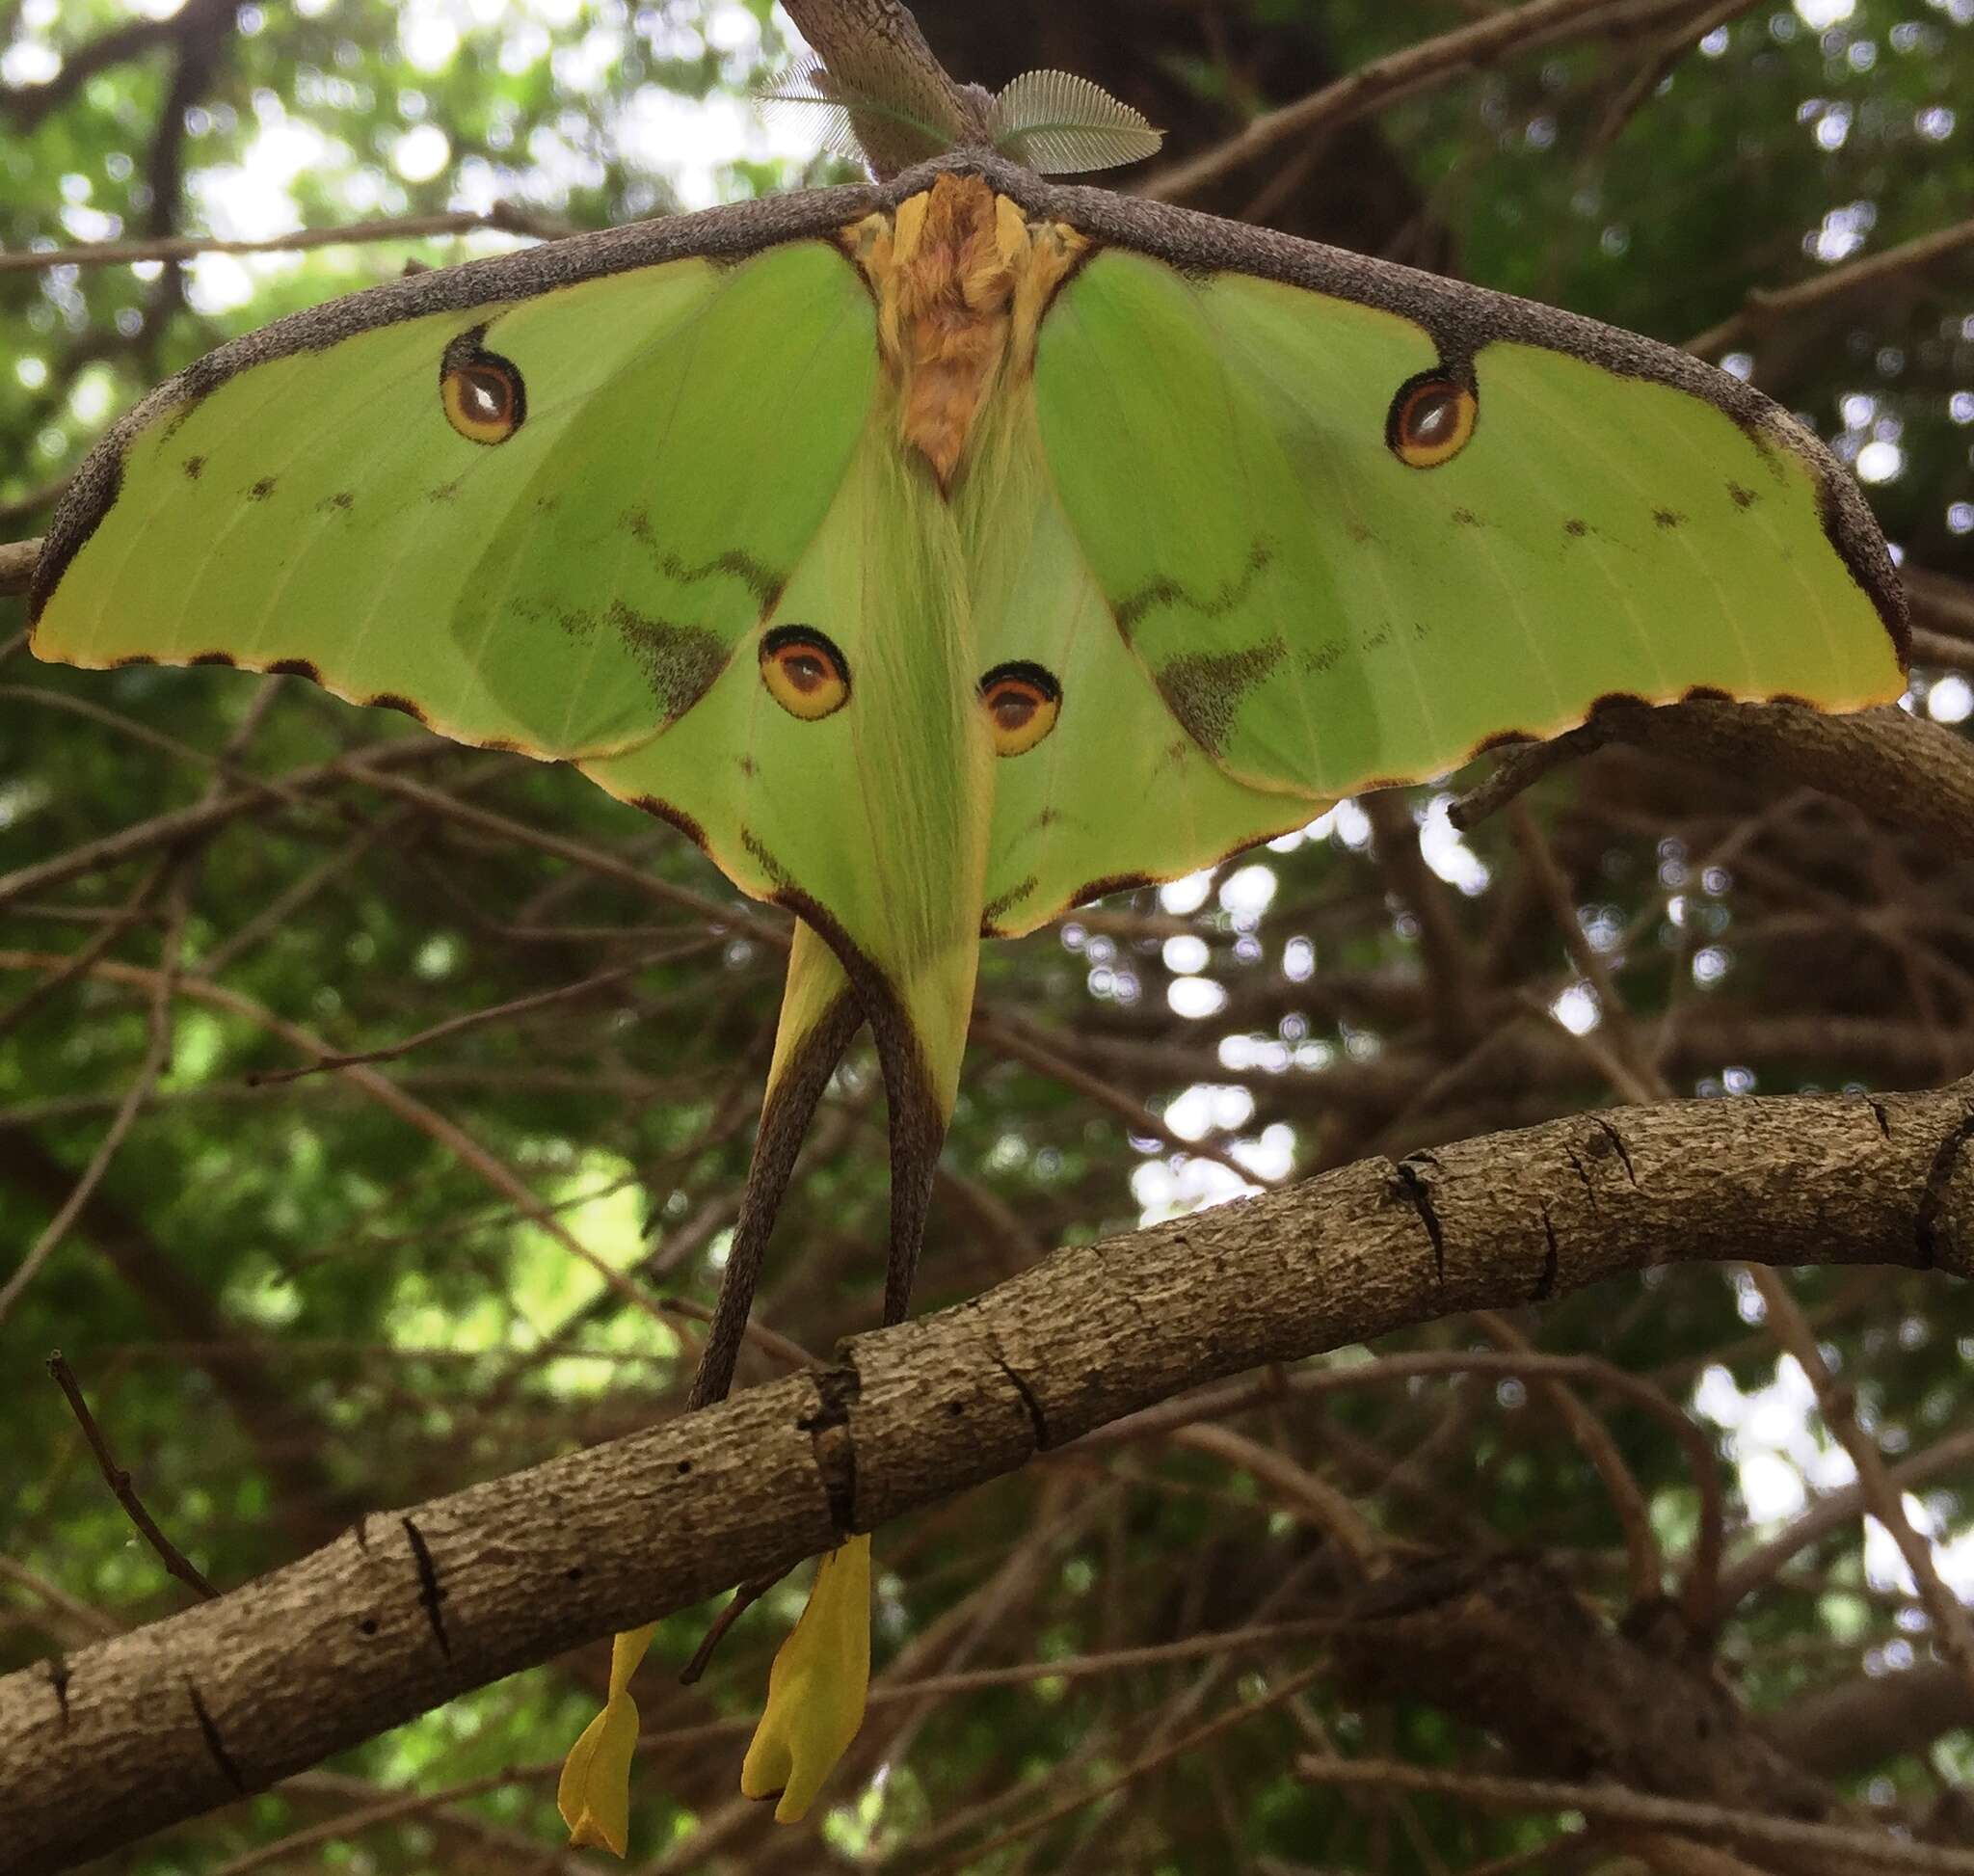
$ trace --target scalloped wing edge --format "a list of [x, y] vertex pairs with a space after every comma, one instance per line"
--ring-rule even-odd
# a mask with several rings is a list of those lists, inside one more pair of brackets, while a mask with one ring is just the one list
[[1738, 692], [1703, 685], [1654, 693], [1614, 692], [1594, 699], [1587, 707], [1534, 728], [1512, 727], [1490, 733], [1444, 767], [1395, 774], [1367, 774], [1333, 793], [1301, 793], [1290, 789], [1270, 788], [1253, 778], [1237, 777], [1247, 786], [1296, 804], [1297, 812], [1270, 833], [1261, 833], [1223, 851], [1207, 850], [1187, 865], [1159, 871], [1109, 876], [1087, 881], [1059, 902], [1005, 922], [992, 916], [996, 908], [990, 905], [982, 925], [982, 937], [1022, 938], [1080, 907], [1109, 895], [1175, 882], [1304, 827], [1341, 800], [1384, 790], [1419, 786], [1445, 779], [1487, 753], [1509, 745], [1544, 743], [1587, 726], [1607, 710], [1633, 707], [1659, 709], [1692, 702], [1725, 702], [1747, 705], [1797, 704], [1824, 714], [1840, 715], [1898, 702], [1904, 687], [1824, 704], [1788, 691]]

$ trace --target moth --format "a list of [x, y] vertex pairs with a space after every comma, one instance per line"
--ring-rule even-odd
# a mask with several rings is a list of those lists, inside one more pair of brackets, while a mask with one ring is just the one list
[[[1468, 284], [1037, 173], [1143, 151], [1142, 121], [1079, 81], [1052, 76], [920, 140], [929, 161], [873, 161], [880, 177], [618, 228], [405, 279], [287, 318], [221, 348], [152, 393], [110, 431], [75, 478], [45, 539], [30, 594], [34, 652], [77, 665], [217, 664], [299, 676], [467, 743], [572, 764], [627, 805], [678, 826], [739, 890], [796, 917], [784, 1004], [746, 1193], [693, 1404], [725, 1394], [765, 1243], [802, 1135], [847, 1042], [868, 1024], [890, 1099], [892, 1173], [887, 1323], [907, 1311], [936, 1159], [955, 1097], [981, 939], [1026, 933], [1102, 895], [1184, 874], [1304, 823], [1340, 796], [1438, 776], [1507, 738], [1554, 737], [1612, 699], [1792, 698], [1845, 711], [1899, 696], [1907, 646], [1904, 603], [1881, 534], [1853, 481], [1816, 438], [1747, 385], [1665, 345]], [[873, 155], [902, 121], [865, 99], [847, 117]], [[819, 66], [815, 99], [846, 98]]]

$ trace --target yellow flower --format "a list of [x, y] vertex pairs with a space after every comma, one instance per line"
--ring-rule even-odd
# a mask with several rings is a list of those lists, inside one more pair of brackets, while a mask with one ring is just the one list
[[587, 1727], [567, 1756], [558, 1785], [557, 1802], [574, 1846], [606, 1848], [621, 1858], [627, 1855], [629, 1768], [638, 1734], [638, 1713], [627, 1688], [654, 1632], [654, 1623], [614, 1637], [609, 1697], [603, 1708]]
[[800, 1821], [860, 1728], [865, 1711], [869, 1673], [869, 1537], [860, 1534], [822, 1559], [804, 1612], [775, 1658], [771, 1670], [767, 1705], [744, 1760], [740, 1783], [742, 1794], [754, 1800], [780, 1796], [774, 1815], [780, 1824]]

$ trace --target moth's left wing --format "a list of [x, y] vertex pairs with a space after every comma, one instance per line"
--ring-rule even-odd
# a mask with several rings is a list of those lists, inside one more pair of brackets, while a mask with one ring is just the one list
[[[1101, 249], [1060, 291], [1041, 326], [1032, 383], [1042, 449], [1067, 520], [1121, 639], [1187, 738], [1233, 781], [1316, 798], [1442, 774], [1502, 737], [1557, 735], [1609, 698], [1795, 697], [1839, 711], [1895, 698], [1902, 689], [1904, 605], [1879, 533], [1852, 482], [1813, 437], [1747, 387], [1663, 346], [1504, 297], [1275, 237], [1254, 236], [1256, 272], [1235, 271], [1251, 232], [1216, 224], [1217, 272], [1117, 246]], [[1151, 844], [1135, 868], [1155, 874], [1199, 859]]]
[[1314, 798], [1255, 788], [1227, 773], [1173, 717], [1134, 656], [1076, 535], [1044, 457], [1031, 400], [1016, 394], [992, 413], [974, 473], [961, 482], [953, 499], [968, 560], [981, 689], [992, 715], [998, 691], [1011, 690], [1014, 713], [1034, 710], [1014, 736], [998, 734], [982, 926], [994, 935], [1018, 936], [1091, 898], [1186, 872], [1305, 822], [1326, 804]]
[[222, 349], [146, 400], [94, 452], [59, 514], [36, 575], [32, 645], [40, 657], [86, 665], [206, 662], [306, 675], [354, 702], [393, 705], [453, 738], [584, 763], [641, 747], [692, 709], [776, 600], [820, 526], [857, 448], [873, 397], [871, 316], [854, 271], [824, 242], [796, 242], [731, 262], [694, 255], [568, 281], [546, 248], [336, 301]]
[[939, 493], [908, 470], [880, 400], [876, 312], [863, 278], [835, 236], [866, 192], [820, 192], [557, 244], [397, 283], [299, 315], [223, 349], [152, 394], [96, 448], [58, 514], [37, 571], [32, 643], [40, 656], [85, 665], [211, 662], [306, 676], [357, 702], [396, 706], [449, 737], [573, 763], [612, 793], [680, 824], [740, 889], [794, 908], [860, 976], [867, 1005], [902, 1006], [910, 1022], [879, 1026], [889, 1070], [913, 1045], [948, 1101], [966, 1027], [977, 942], [985, 751], [967, 657], [964, 583]]

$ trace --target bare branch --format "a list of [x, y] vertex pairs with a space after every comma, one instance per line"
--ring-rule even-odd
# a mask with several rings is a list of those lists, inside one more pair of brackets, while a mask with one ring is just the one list
[[1880, 285], [1886, 280], [1930, 266], [1937, 260], [1974, 247], [1974, 218], [1829, 270], [1810, 280], [1777, 290], [1751, 289], [1739, 311], [1687, 342], [1685, 350], [1710, 358], [1744, 340], [1754, 338], [1780, 320]]
[[47, 1358], [48, 1371], [62, 1390], [94, 1456], [109, 1488], [171, 1574], [207, 1600], [220, 1594], [165, 1535], [137, 1494], [129, 1472], [117, 1462], [90, 1408], [70, 1366], [58, 1350]]
[[1826, 1427], [1851, 1457], [1866, 1506], [1893, 1539], [1912, 1576], [1941, 1649], [1960, 1674], [1970, 1699], [1974, 1699], [1974, 1623], [1951, 1588], [1941, 1579], [1929, 1541], [1914, 1529], [1881, 1448], [1857, 1422], [1854, 1385], [1838, 1381], [1823, 1355], [1815, 1332], [1777, 1273], [1758, 1268], [1751, 1272], [1774, 1334], [1811, 1381]]
[[93, 268], [156, 261], [181, 261], [208, 254], [244, 255], [300, 252], [326, 247], [454, 236], [476, 231], [498, 231], [552, 242], [579, 231], [572, 226], [503, 201], [483, 212], [467, 211], [370, 221], [252, 240], [230, 240], [206, 236], [170, 236], [0, 253], [0, 272], [41, 271], [57, 267]]
[[935, 152], [915, 125], [934, 126], [943, 140], [985, 142], [986, 131], [980, 94], [955, 83], [930, 50], [909, 10], [898, 0], [791, 0], [787, 9], [800, 31], [823, 59], [835, 90], [847, 96], [871, 99], [887, 107], [882, 113], [849, 107], [853, 127], [875, 174], [882, 180]]
[[1599, 5], [1596, 0], [1526, 0], [1525, 5], [1489, 13], [1451, 32], [1377, 59], [1299, 100], [1254, 118], [1239, 134], [1188, 162], [1173, 165], [1146, 179], [1140, 194], [1165, 201], [1194, 195], [1240, 167], [1294, 141], [1326, 137], [1349, 123], [1510, 53], [1623, 29], [1659, 28], [1689, 13], [1705, 12], [1685, 0], [1669, 5]]
[[[265, 804], [258, 795], [243, 791], [200, 801], [126, 826], [99, 840], [71, 848], [0, 877], [0, 907], [90, 873], [209, 835]], [[301, 797], [340, 785], [376, 785], [390, 771], [456, 757], [459, 746], [422, 735], [366, 747], [350, 756], [289, 773], [266, 785]]]
[[9, 121], [15, 135], [24, 136], [70, 96], [90, 78], [120, 64], [143, 57], [157, 47], [182, 44], [208, 30], [214, 22], [231, 16], [235, 0], [191, 0], [176, 13], [163, 18], [135, 20], [66, 54], [59, 72], [44, 83], [24, 88], [0, 101], [0, 117]]
[[1889, 706], [1842, 716], [1826, 715], [1802, 705], [1781, 703], [1753, 706], [1699, 701], [1662, 708], [1612, 706], [1561, 738], [1509, 751], [1486, 779], [1454, 804], [1449, 814], [1454, 827], [1468, 831], [1551, 768], [1610, 742], [1623, 742], [1821, 790], [1865, 809], [1881, 820], [1937, 841], [1946, 851], [1974, 853], [1974, 749], [1951, 732]]
[[1811, 1824], [1628, 1790], [1621, 1786], [1480, 1776], [1379, 1760], [1303, 1757], [1296, 1761], [1297, 1775], [1313, 1782], [1439, 1793], [1483, 1809], [1534, 1811], [1577, 1811], [1598, 1820], [1728, 1839], [1745, 1847], [1804, 1853], [1921, 1876], [1974, 1876], [1974, 1853], [1906, 1841], [1890, 1835]]
[[[1729, 1608], [1774, 1578], [1798, 1554], [1831, 1532], [1854, 1521], [1867, 1505], [1861, 1482], [1854, 1482], [1818, 1496], [1774, 1537], [1748, 1552], [1722, 1573], [1721, 1588], [1721, 1607]], [[1889, 1480], [1902, 1493], [1960, 1466], [1974, 1467], [1974, 1429], [1941, 1440], [1890, 1468]]]
[[37, 539], [0, 545], [0, 598], [24, 596], [29, 588], [41, 543]]

